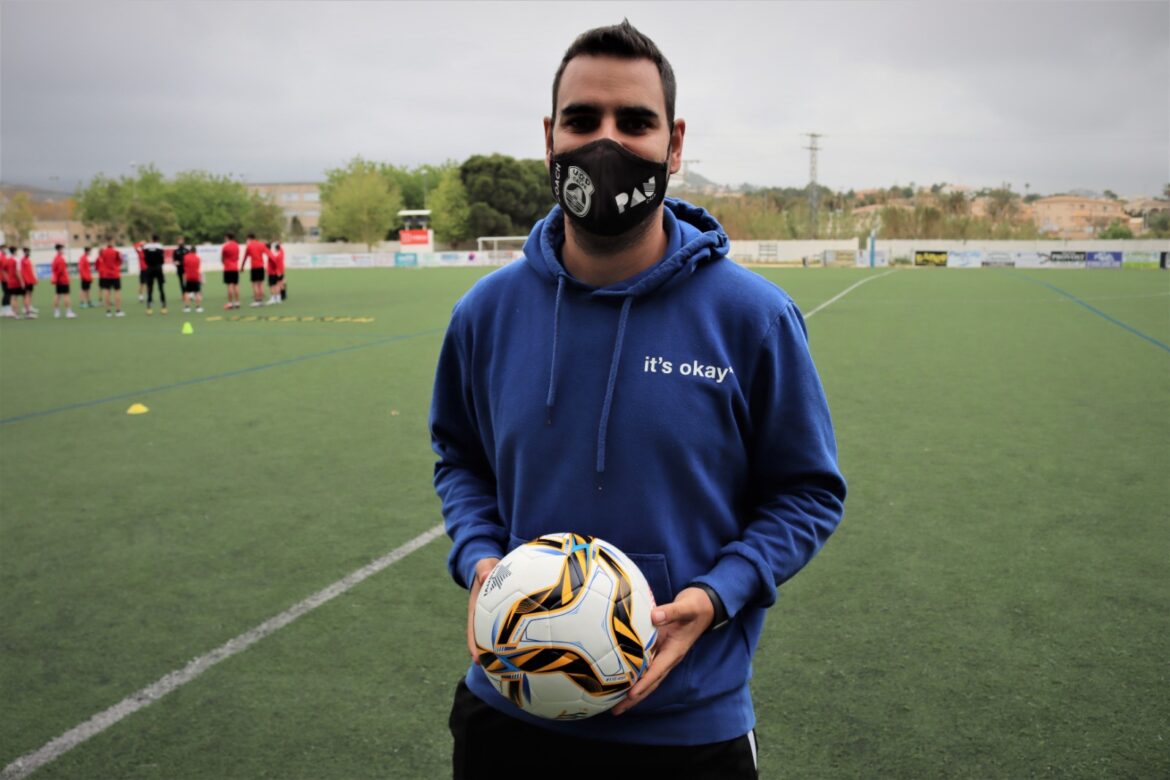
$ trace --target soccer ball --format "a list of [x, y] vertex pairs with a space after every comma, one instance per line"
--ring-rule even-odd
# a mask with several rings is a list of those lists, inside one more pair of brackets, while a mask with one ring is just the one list
[[502, 559], [487, 577], [475, 604], [474, 629], [480, 664], [497, 690], [524, 711], [549, 719], [576, 720], [602, 713], [616, 705], [642, 676], [651, 662], [657, 635], [649, 616], [655, 602], [650, 588], [638, 567], [614, 545], [596, 538], [569, 533], [545, 535], [518, 547]]

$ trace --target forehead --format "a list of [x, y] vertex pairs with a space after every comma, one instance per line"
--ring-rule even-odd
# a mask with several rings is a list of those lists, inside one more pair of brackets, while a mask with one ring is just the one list
[[568, 62], [562, 75], [557, 97], [557, 111], [570, 104], [587, 104], [601, 107], [642, 106], [665, 115], [665, 98], [658, 69], [652, 61], [644, 58], [630, 59], [608, 56], [579, 55]]

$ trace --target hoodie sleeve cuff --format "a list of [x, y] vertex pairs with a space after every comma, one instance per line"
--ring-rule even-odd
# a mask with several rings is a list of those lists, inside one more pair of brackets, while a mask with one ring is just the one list
[[721, 557], [713, 569], [705, 575], [695, 578], [695, 582], [706, 584], [716, 591], [723, 603], [729, 619], [735, 617], [747, 604], [755, 604], [765, 607], [775, 602], [777, 590], [770, 580], [762, 584], [760, 572], [751, 561], [732, 552]]
[[470, 590], [475, 580], [476, 566], [479, 561], [486, 558], [501, 558], [505, 555], [494, 542], [487, 538], [481, 538], [470, 541], [466, 544], [460, 554], [460, 564], [457, 569], [463, 576], [462, 586]]

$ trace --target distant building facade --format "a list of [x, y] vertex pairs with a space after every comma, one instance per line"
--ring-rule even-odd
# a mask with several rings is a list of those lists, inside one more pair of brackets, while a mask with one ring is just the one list
[[1091, 239], [1115, 221], [1129, 227], [1130, 217], [1124, 211], [1122, 202], [1105, 198], [1097, 198], [1072, 195], [1057, 195], [1036, 200], [1032, 203], [1034, 223], [1043, 231], [1063, 239]]
[[304, 231], [306, 241], [317, 241], [320, 235], [319, 226], [321, 206], [319, 184], [314, 182], [293, 182], [291, 183], [246, 183], [245, 186], [250, 193], [254, 193], [278, 206], [283, 210], [285, 218], [284, 234], [288, 238], [294, 219], [298, 220]]

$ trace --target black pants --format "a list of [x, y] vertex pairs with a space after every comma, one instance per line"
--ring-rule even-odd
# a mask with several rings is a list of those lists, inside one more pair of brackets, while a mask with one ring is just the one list
[[[487, 780], [523, 778], [566, 780], [612, 780], [666, 778], [673, 780], [757, 780], [754, 733], [724, 742], [693, 746], [634, 745], [577, 738], [540, 728], [502, 714], [481, 701], [461, 680], [456, 689], [449, 725], [454, 739], [453, 780]], [[603, 713], [595, 717], [613, 717]]]
[[160, 301], [163, 307], [166, 307], [165, 282], [162, 268], [148, 267], [146, 270], [147, 296], [147, 302], [148, 306], [152, 305], [154, 286], [157, 281]]

